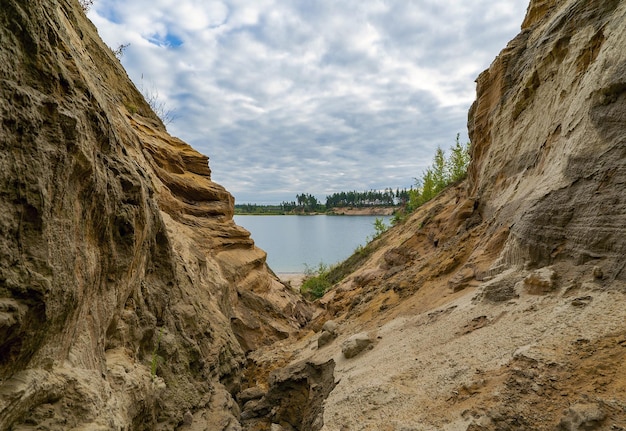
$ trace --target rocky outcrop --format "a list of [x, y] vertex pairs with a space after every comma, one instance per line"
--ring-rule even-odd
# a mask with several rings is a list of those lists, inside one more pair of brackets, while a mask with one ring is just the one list
[[222, 187], [212, 182], [208, 159], [168, 133], [125, 74], [121, 66], [74, 0], [1, 0], [0, 5], [0, 333], [0, 428], [40, 427], [44, 429], [172, 429], [193, 423], [201, 429], [238, 429], [239, 409], [230, 394], [238, 391], [245, 352], [293, 333], [310, 318], [308, 307], [266, 268], [264, 251], [256, 248], [248, 232], [233, 223], [233, 197]]
[[626, 114], [626, 30], [622, 24], [626, 18], [626, 4], [616, 0], [602, 2], [533, 0], [521, 32], [477, 80], [477, 99], [470, 112], [469, 129], [472, 145], [472, 161], [469, 178], [469, 194], [480, 202], [482, 214], [494, 220], [490, 232], [495, 233], [498, 225], [510, 229], [497, 266], [526, 264], [544, 266], [567, 259], [577, 263], [600, 263], [609, 279], [626, 281], [623, 257], [626, 253], [626, 196], [622, 191], [626, 180], [624, 118]]
[[252, 388], [246, 391], [239, 397], [242, 402], [246, 400], [245, 394], [255, 393], [255, 398], [247, 401], [242, 407], [242, 422], [246, 429], [270, 429], [302, 431], [319, 431], [324, 426], [323, 413], [323, 402], [335, 386], [334, 371], [335, 364], [332, 359], [323, 363], [303, 362], [275, 370], [269, 376], [267, 393], [260, 394]]

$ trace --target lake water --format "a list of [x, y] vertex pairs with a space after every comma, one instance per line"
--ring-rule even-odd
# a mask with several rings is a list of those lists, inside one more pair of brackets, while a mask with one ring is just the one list
[[324, 215], [306, 216], [262, 216], [236, 215], [234, 219], [236, 223], [250, 231], [256, 245], [267, 252], [267, 263], [275, 273], [303, 273], [306, 267], [316, 267], [321, 262], [330, 265], [344, 260], [350, 256], [359, 245], [365, 245], [368, 237], [372, 237], [375, 233], [374, 222], [377, 217], [383, 219], [386, 225], [390, 225], [391, 216], [328, 216]]

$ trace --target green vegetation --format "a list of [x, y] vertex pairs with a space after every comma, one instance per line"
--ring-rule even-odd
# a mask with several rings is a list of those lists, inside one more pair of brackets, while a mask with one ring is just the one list
[[321, 298], [324, 294], [332, 285], [328, 277], [331, 270], [329, 266], [321, 262], [320, 262], [316, 268], [312, 268], [305, 264], [305, 278], [300, 289], [301, 294], [310, 299], [316, 299]]
[[297, 194], [296, 200], [290, 202], [284, 201], [278, 205], [238, 204], [235, 205], [235, 214], [270, 215], [275, 215], [325, 213], [329, 212], [334, 208], [357, 207], [355, 208], [374, 207], [395, 207], [400, 208], [406, 205], [409, 201], [412, 189], [398, 189], [394, 192], [392, 188], [387, 188], [383, 191], [372, 190], [361, 192], [354, 191], [335, 193], [326, 197], [326, 203], [322, 204], [315, 196], [307, 193]]
[[246, 204], [236, 204], [234, 208], [235, 214], [240, 215], [244, 214], [249, 215], [284, 215], [288, 213], [285, 210], [282, 205], [268, 205]]
[[387, 207], [404, 205], [409, 199], [410, 195], [410, 191], [406, 189], [401, 190], [397, 188], [395, 192], [391, 188], [387, 188], [383, 191], [372, 190], [361, 192], [354, 191], [335, 193], [326, 197], [326, 209], [349, 207], [373, 207], [382, 206]]
[[373, 240], [377, 238], [385, 232], [389, 227], [389, 226], [385, 224], [384, 220], [380, 218], [376, 218], [374, 222], [375, 234], [375, 236], [370, 240]]
[[151, 375], [153, 378], [156, 377], [156, 374], [160, 357], [157, 353], [161, 340], [163, 333], [163, 327], [161, 327], [157, 340], [157, 341], [153, 350], [151, 360]]
[[425, 170], [420, 179], [416, 179], [416, 189], [412, 190], [410, 194], [409, 204], [407, 209], [409, 213], [429, 201], [440, 193], [444, 188], [465, 178], [470, 159], [469, 155], [470, 143], [462, 144], [459, 141], [459, 134], [457, 134], [455, 145], [450, 148], [451, 153], [448, 159], [445, 153], [440, 147], [437, 148], [432, 165]]

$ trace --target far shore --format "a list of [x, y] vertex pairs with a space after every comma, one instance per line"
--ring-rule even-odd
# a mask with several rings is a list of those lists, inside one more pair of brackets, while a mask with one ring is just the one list
[[343, 207], [339, 208], [334, 208], [326, 212], [289, 213], [270, 212], [264, 213], [255, 213], [235, 212], [235, 215], [258, 215], [262, 216], [275, 215], [293, 215], [300, 216], [323, 215], [330, 215], [337, 216], [341, 215], [350, 216], [391, 216], [400, 208], [396, 207]]
[[398, 211], [398, 207], [346, 207], [344, 208], [333, 208], [329, 215], [352, 215], [383, 216], [392, 216], [397, 209]]

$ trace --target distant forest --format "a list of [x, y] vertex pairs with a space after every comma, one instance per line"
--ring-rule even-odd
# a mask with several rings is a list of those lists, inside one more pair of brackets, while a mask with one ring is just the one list
[[394, 222], [399, 222], [408, 214], [432, 199], [448, 186], [464, 179], [467, 174], [467, 170], [470, 160], [470, 142], [460, 144], [460, 135], [457, 134], [455, 144], [450, 147], [449, 155], [441, 148], [437, 147], [432, 164], [423, 171], [421, 178], [415, 178], [415, 186], [408, 189], [398, 189], [394, 192], [392, 188], [387, 188], [382, 191], [378, 190], [341, 192], [327, 196], [324, 205], [314, 196], [307, 193], [298, 194], [295, 201], [283, 202], [279, 205], [235, 204], [235, 214], [302, 214], [330, 212], [334, 208], [394, 207], [398, 209], [394, 215]]
[[289, 202], [285, 201], [280, 204], [274, 205], [242, 204], [235, 204], [235, 214], [292, 214], [321, 213], [329, 211], [335, 208], [343, 208], [350, 207], [354, 208], [377, 207], [400, 207], [406, 205], [409, 201], [412, 189], [398, 189], [387, 188], [382, 191], [377, 190], [340, 192], [326, 196], [326, 200], [324, 204], [314, 196], [308, 193], [297, 194], [295, 201]]

